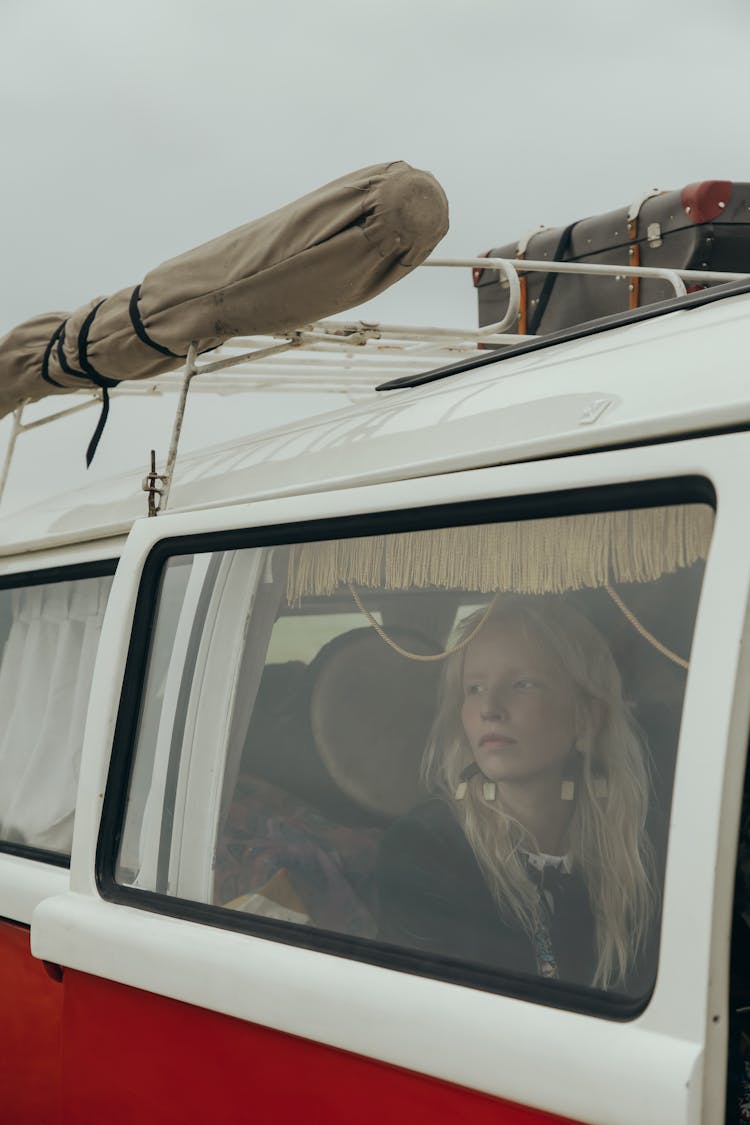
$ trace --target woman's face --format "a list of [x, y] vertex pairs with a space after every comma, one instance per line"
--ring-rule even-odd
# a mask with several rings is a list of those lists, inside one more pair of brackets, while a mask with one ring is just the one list
[[576, 741], [576, 688], [571, 678], [552, 656], [548, 655], [540, 639], [518, 622], [489, 621], [467, 648], [464, 662], [462, 724], [476, 762], [486, 778], [498, 782], [521, 783], [548, 777], [563, 778], [566, 761]]

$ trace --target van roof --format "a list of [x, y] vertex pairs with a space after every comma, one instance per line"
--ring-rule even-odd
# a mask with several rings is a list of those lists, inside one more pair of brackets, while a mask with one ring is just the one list
[[[739, 427], [750, 423], [750, 389], [746, 361], [750, 350], [750, 294], [742, 293], [696, 307], [684, 307], [657, 318], [627, 324], [480, 366], [413, 389], [386, 391], [347, 408], [179, 457], [170, 499], [170, 511], [213, 507], [296, 493], [314, 492], [549, 457], [728, 426]], [[147, 510], [140, 469], [38, 504], [0, 520], [0, 555], [6, 556], [60, 545], [119, 537]]]

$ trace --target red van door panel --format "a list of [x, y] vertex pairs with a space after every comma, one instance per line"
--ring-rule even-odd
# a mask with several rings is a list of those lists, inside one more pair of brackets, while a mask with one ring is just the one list
[[0, 1120], [17, 1125], [55, 1125], [59, 1120], [60, 1058], [60, 1033], [62, 1013], [63, 987], [48, 975], [42, 962], [30, 956], [29, 927], [0, 919], [0, 995], [3, 999], [0, 1045]]
[[195, 1121], [268, 1122], [313, 1125], [381, 1125], [408, 1120], [411, 1125], [550, 1125], [563, 1119], [316, 1043], [68, 969], [64, 975], [63, 1125], [129, 1125], [138, 1120], [158, 1125], [181, 1125]]

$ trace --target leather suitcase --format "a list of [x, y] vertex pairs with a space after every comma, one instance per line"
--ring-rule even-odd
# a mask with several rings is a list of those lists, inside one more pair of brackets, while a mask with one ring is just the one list
[[[725, 181], [702, 181], [678, 190], [648, 193], [629, 207], [579, 221], [566, 228], [540, 228], [521, 242], [493, 249], [484, 255], [515, 259], [580, 261], [589, 263], [663, 267], [711, 271], [750, 272], [750, 184]], [[517, 326], [508, 330], [524, 334], [545, 334], [674, 296], [674, 289], [667, 281], [612, 277], [522, 273], [522, 309]], [[500, 321], [508, 307], [508, 291], [495, 270], [474, 270], [474, 282], [478, 292], [480, 327]], [[703, 287], [687, 285], [689, 290]]]

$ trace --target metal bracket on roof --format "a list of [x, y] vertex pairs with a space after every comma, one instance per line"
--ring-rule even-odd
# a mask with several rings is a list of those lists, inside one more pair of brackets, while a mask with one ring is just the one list
[[142, 488], [148, 495], [148, 517], [155, 517], [161, 509], [162, 500], [167, 482], [167, 477], [156, 472], [156, 457], [155, 450], [150, 451], [150, 470], [143, 479]]

